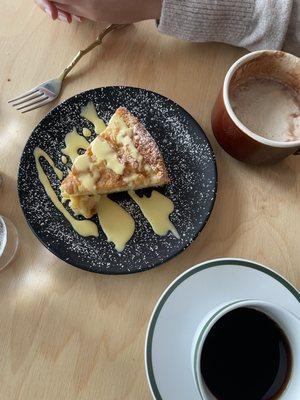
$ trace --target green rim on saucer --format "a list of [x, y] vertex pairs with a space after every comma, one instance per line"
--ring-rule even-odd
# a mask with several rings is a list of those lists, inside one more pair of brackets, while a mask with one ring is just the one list
[[300, 303], [300, 294], [295, 287], [294, 287], [280, 275], [272, 270], [262, 265], [253, 262], [240, 259], [231, 259], [220, 259], [204, 262], [188, 270], [178, 277], [166, 290], [159, 300], [150, 320], [150, 321], [147, 333], [145, 355], [146, 366], [148, 377], [152, 391], [156, 399], [157, 400], [164, 400], [160, 393], [154, 376], [152, 360], [151, 353], [152, 355], [152, 346], [153, 336], [157, 320], [161, 310], [169, 297], [180, 284], [188, 278], [202, 270], [224, 265], [235, 265], [255, 269], [272, 277], [288, 289]]

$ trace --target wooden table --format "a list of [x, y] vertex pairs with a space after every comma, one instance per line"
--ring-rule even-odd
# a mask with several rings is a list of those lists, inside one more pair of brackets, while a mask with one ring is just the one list
[[59, 73], [79, 49], [93, 41], [102, 26], [89, 23], [68, 25], [52, 22], [28, 0], [1, 0], [0, 44], [1, 54], [0, 77], [1, 92], [0, 107], [0, 170], [6, 181], [0, 192], [0, 213], [10, 217], [17, 227], [20, 235], [20, 249], [13, 263], [0, 273], [0, 398], [7, 400], [144, 400], [151, 398], [144, 371], [144, 342], [148, 321], [158, 297], [171, 281], [190, 266], [207, 259], [221, 257], [242, 257], [258, 261], [272, 267], [300, 289], [300, 222], [300, 185], [299, 160], [293, 157], [271, 168], [256, 168], [239, 163], [227, 155], [216, 143], [210, 127], [210, 114], [212, 106], [227, 69], [245, 51], [224, 45], [185, 43], [159, 34], [152, 22], [141, 23], [107, 38], [102, 46], [84, 59], [70, 78], [62, 95], [61, 101], [87, 89], [109, 85], [133, 85], [156, 91], [176, 101], [195, 117], [207, 133], [216, 153], [219, 172], [219, 190], [214, 211], [207, 226], [195, 242], [183, 253], [165, 265], [143, 273], [129, 276], [104, 276], [88, 273], [68, 266], [45, 249], [32, 234], [25, 221], [18, 203], [16, 184], [19, 158], [32, 129], [54, 104], [26, 115], [20, 114], [7, 105], [8, 99]]

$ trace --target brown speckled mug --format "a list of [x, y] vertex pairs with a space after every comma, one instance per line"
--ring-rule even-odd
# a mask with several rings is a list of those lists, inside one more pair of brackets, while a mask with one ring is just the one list
[[228, 71], [225, 78], [224, 83], [214, 106], [212, 113], [212, 126], [214, 134], [218, 142], [226, 152], [238, 160], [259, 165], [275, 163], [290, 155], [299, 153], [300, 145], [300, 139], [288, 142], [271, 140], [252, 131], [245, 126], [237, 117], [233, 109], [230, 99], [230, 90], [233, 85], [237, 85], [241, 80], [251, 78], [264, 78], [273, 79], [291, 87], [300, 94], [300, 59], [290, 54], [278, 51], [264, 50], [254, 52], [246, 55], [235, 62]]

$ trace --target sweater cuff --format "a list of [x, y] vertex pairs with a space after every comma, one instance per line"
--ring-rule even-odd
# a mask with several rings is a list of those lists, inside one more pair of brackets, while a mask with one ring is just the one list
[[241, 2], [240, 0], [164, 0], [158, 28], [160, 32], [177, 37], [184, 40], [202, 42], [213, 41], [223, 42], [247, 48], [250, 50], [268, 49], [280, 49], [284, 41], [290, 17], [293, 0], [246, 0]]
[[208, 41], [218, 41], [231, 43], [240, 39], [244, 36], [251, 21], [254, 10], [254, 5], [253, 1], [225, 0], [227, 1], [217, 0], [164, 0], [162, 10], [161, 16], [158, 28], [161, 32], [184, 40], [201, 42]]

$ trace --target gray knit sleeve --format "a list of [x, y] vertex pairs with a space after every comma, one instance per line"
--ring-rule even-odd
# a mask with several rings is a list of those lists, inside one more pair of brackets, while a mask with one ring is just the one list
[[300, 0], [294, 0], [293, 9], [292, 7], [291, 17], [285, 42], [283, 48], [286, 51], [296, 55], [300, 58]]
[[201, 42], [210, 41], [214, 41], [223, 42], [246, 48], [250, 50], [269, 49], [281, 49], [285, 40], [292, 12], [293, 0], [246, 0], [242, 1], [238, 0], [164, 0], [163, 4], [161, 17], [159, 22], [158, 29], [163, 33], [180, 38], [184, 40]]

